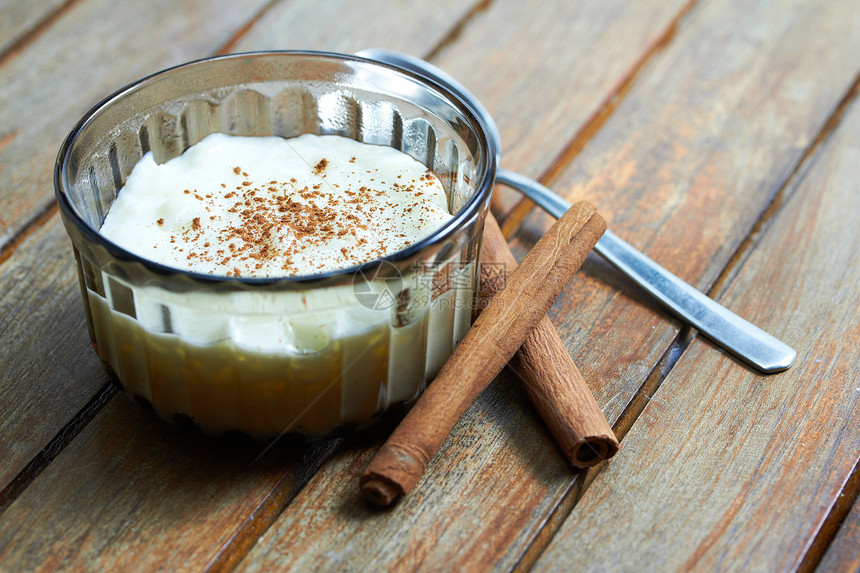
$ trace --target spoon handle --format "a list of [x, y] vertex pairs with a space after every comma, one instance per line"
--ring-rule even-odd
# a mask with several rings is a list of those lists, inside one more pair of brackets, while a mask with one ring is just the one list
[[[787, 369], [795, 359], [796, 353], [792, 348], [725, 308], [663, 268], [608, 230], [593, 248], [609, 262], [655, 297], [684, 321], [697, 329], [718, 344], [752, 366], [766, 373], [778, 372]], [[490, 135], [496, 144], [497, 154], [501, 154], [501, 137], [491, 115], [471, 93], [455, 79], [426, 61], [404, 54], [387, 50], [370, 49], [361, 51], [357, 55], [402, 67], [434, 80], [468, 102], [485, 121]], [[569, 203], [546, 187], [520, 174], [499, 168], [496, 175], [496, 182], [502, 183], [520, 191], [549, 213], [558, 218], [571, 207]]]
[[[749, 364], [765, 373], [779, 372], [789, 368], [796, 356], [796, 352], [784, 343], [733, 313], [665, 269], [637, 250], [608, 229], [593, 249], [609, 262], [655, 297], [685, 322], [691, 325], [721, 346]], [[520, 174], [499, 168], [495, 181], [519, 190], [552, 215], [558, 217], [570, 207], [569, 203], [544, 186]]]

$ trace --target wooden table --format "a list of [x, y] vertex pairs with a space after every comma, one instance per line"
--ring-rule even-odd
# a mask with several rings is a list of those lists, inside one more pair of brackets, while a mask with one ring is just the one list
[[[860, 100], [860, 4], [854, 0], [489, 0], [416, 2], [275, 0], [190, 1], [0, 0], [0, 391], [0, 566], [2, 570], [511, 570], [855, 570], [860, 568], [860, 407]], [[791, 370], [771, 377], [757, 374], [669, 316], [603, 260], [592, 255], [550, 312], [555, 325], [623, 444], [617, 457], [589, 471], [575, 471], [567, 464], [511, 374], [505, 371], [462, 419], [416, 490], [387, 512], [372, 508], [359, 497], [356, 479], [384, 438], [382, 431], [303, 447], [241, 448], [194, 437], [154, 420], [110, 386], [88, 341], [72, 253], [53, 200], [52, 167], [61, 140], [76, 120], [102, 97], [134, 79], [176, 63], [220, 53], [295, 48], [348, 52], [382, 46], [427, 58], [466, 84], [492, 112], [503, 133], [505, 166], [539, 179], [567, 197], [595, 202], [614, 231], [708, 295], [792, 345], [799, 354]], [[551, 219], [499, 188], [492, 206], [520, 257], [547, 228]]]

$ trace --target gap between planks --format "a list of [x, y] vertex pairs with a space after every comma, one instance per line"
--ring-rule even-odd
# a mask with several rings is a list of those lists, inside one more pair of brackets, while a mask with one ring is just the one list
[[248, 31], [257, 23], [276, 5], [285, 0], [271, 0], [265, 5], [259, 11], [245, 22], [245, 24], [238, 28], [234, 35], [219, 49], [213, 54], [217, 56], [225, 55], [231, 53], [233, 49]]
[[[36, 22], [31, 29], [11, 43], [0, 55], [0, 66], [5, 65], [7, 61], [25, 49], [47, 30], [56, 21], [71, 9], [80, 0], [69, 0], [43, 17], [40, 21]], [[10, 238], [8, 242], [0, 248], [0, 266], [8, 259], [20, 243], [39, 228], [47, 223], [57, 210], [56, 203], [50, 203], [43, 211], [37, 214], [20, 231]], [[18, 135], [16, 131], [12, 131], [0, 140], [0, 149], [6, 146]], [[0, 495], [0, 510], [2, 510], [2, 495]]]
[[[481, 0], [456, 24], [451, 29], [441, 40], [424, 55], [424, 59], [431, 60], [442, 50], [457, 39], [468, 25], [478, 14], [487, 10], [491, 5], [493, 0]], [[255, 16], [250, 19], [234, 34], [232, 38], [216, 51], [215, 55], [225, 55], [231, 53], [233, 49], [242, 39], [245, 34], [271, 10], [276, 5], [286, 0], [270, 0]]]
[[792, 169], [770, 203], [764, 208], [746, 236], [718, 275], [707, 294], [715, 299], [725, 291], [734, 279], [753, 250], [761, 234], [775, 218], [790, 195], [791, 190], [797, 188], [796, 183], [802, 181], [811, 165], [815, 163], [815, 156], [822, 148], [841, 122], [848, 109], [857, 99], [860, 92], [860, 73], [859, 71], [852, 84], [830, 114], [816, 136]]
[[[741, 243], [717, 278], [708, 294], [715, 300], [731, 285], [758, 242], [760, 236], [781, 211], [783, 206], [811, 169], [832, 135], [840, 125], [848, 109], [853, 105], [860, 105], [860, 71], [845, 94], [837, 104], [810, 145], [793, 168], [771, 202], [763, 211], [751, 229], [747, 237]], [[860, 460], [858, 460], [850, 476], [843, 485], [840, 494], [805, 549], [802, 559], [797, 565], [796, 570], [801, 572], [814, 571], [822, 559], [827, 549], [835, 537], [842, 523], [856, 502], [860, 493]]]
[[456, 24], [451, 29], [440, 41], [425, 54], [424, 59], [429, 60], [433, 59], [444, 49], [455, 42], [461, 35], [464, 30], [473, 20], [477, 15], [488, 10], [492, 4], [493, 0], [483, 0], [477, 4]]
[[20, 231], [10, 238], [5, 245], [0, 246], [0, 267], [12, 256], [16, 249], [34, 233], [49, 223], [49, 222], [58, 212], [58, 204], [54, 201], [50, 201], [41, 212], [36, 214], [27, 224], [22, 227]]
[[[606, 98], [585, 121], [582, 126], [567, 145], [560, 151], [536, 180], [549, 187], [563, 170], [574, 160], [613, 114], [632, 88], [643, 71], [653, 59], [670, 45], [683, 21], [690, 13], [699, 0], [690, 0], [678, 13], [664, 31], [650, 47], [644, 51], [642, 56], [621, 79], [616, 87], [610, 90]], [[536, 205], [523, 195], [515, 201], [513, 205], [497, 216], [505, 237], [510, 238], [522, 225]]]
[[[706, 294], [716, 300], [733, 282], [756, 245], [763, 231], [775, 218], [790, 195], [815, 162], [817, 156], [840, 124], [851, 104], [860, 105], [860, 71], [852, 84], [836, 105], [808, 147], [790, 170], [771, 201], [762, 211], [747, 235], [734, 252]], [[691, 327], [684, 325], [615, 423], [612, 428], [621, 444], [640, 415], [698, 333]], [[557, 503], [545, 524], [518, 559], [513, 569], [518, 572], [530, 570], [593, 482], [608, 462], [602, 462], [595, 466], [579, 472]], [[839, 498], [820, 525], [815, 536], [809, 541], [802, 560], [797, 567], [797, 571], [813, 571], [821, 560], [843, 521], [860, 495], [860, 459], [842, 488]], [[519, 208], [520, 201], [511, 210]]]
[[0, 55], [0, 66], [4, 65], [8, 60], [22, 51], [34, 41], [57, 20], [70, 9], [80, 0], [69, 0], [55, 9], [47, 14], [39, 21], [34, 24], [32, 28], [14, 41]]
[[337, 451], [344, 440], [339, 438], [320, 442], [316, 444], [305, 454], [299, 467], [301, 471], [296, 477], [293, 486], [289, 488], [290, 475], [285, 473], [277, 483], [242, 522], [230, 537], [217, 551], [203, 569], [204, 572], [228, 572], [234, 570], [237, 566], [251, 550], [258, 540], [271, 526], [289, 504], [331, 456]]
[[[603, 471], [609, 461], [604, 461], [594, 466], [578, 472], [557, 502], [546, 521], [540, 529], [534, 539], [519, 557], [513, 569], [517, 572], [524, 572], [531, 569], [597, 476]], [[622, 444], [625, 437], [654, 394], [673, 368], [686, 348], [693, 341], [692, 328], [684, 327], [674, 339], [612, 427], [618, 441]]]
[[828, 548], [835, 538], [846, 517], [857, 502], [860, 491], [860, 460], [858, 460], [851, 474], [844, 484], [840, 493], [827, 515], [819, 525], [817, 533], [810, 541], [805, 549], [804, 554], [796, 569], [800, 573], [810, 572], [816, 569], [822, 560]]
[[0, 492], [0, 515], [12, 503], [65, 448], [98, 414], [111, 400], [119, 391], [112, 383], [108, 382], [99, 390], [89, 402], [66, 423], [55, 436]]

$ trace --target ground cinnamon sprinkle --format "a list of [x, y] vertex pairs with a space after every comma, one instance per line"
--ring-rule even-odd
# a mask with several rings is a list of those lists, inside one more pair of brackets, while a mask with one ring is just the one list
[[[324, 157], [317, 151], [308, 157], [296, 152], [303, 165], [294, 159], [289, 168], [271, 168], [271, 158], [257, 165], [255, 155], [245, 155], [247, 147], [232, 155], [233, 159], [203, 166], [199, 163], [185, 167], [188, 178], [164, 195], [164, 212], [154, 211], [146, 223], [153, 228], [160, 227], [157, 261], [165, 260], [184, 268], [189, 264], [194, 271], [233, 276], [283, 276], [349, 267], [394, 252], [417, 240], [415, 233], [429, 225], [442, 224], [450, 218], [437, 198], [444, 193], [437, 180], [411, 165], [402, 169], [401, 159], [388, 156], [383, 161], [349, 145], [372, 146], [350, 142], [347, 146], [330, 148]], [[426, 201], [417, 195], [432, 188], [428, 196], [434, 196], [434, 217], [426, 216]], [[261, 139], [219, 136], [233, 141]], [[219, 151], [232, 142], [222, 140], [217, 143]], [[236, 161], [237, 153], [254, 159]], [[398, 182], [385, 185], [384, 180]], [[415, 161], [403, 155], [407, 162]]]

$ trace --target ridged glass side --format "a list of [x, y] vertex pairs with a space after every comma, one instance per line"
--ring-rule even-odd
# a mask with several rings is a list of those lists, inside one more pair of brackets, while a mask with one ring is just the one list
[[[180, 419], [216, 436], [235, 430], [263, 440], [286, 431], [320, 437], [365, 425], [392, 406], [410, 403], [419, 396], [469, 328], [473, 306], [475, 261], [463, 266], [466, 250], [450, 260], [432, 264], [435, 272], [425, 269], [402, 280], [401, 290], [389, 293], [387, 284], [376, 284], [380, 302], [378, 309], [369, 309], [356, 302], [352, 287], [331, 287], [340, 293], [315, 293], [320, 305], [301, 305], [301, 293], [270, 293], [266, 299], [267, 312], [240, 312], [249, 305], [229, 294], [197, 295], [197, 304], [187, 305], [186, 297], [147, 286], [134, 286], [104, 270], [98, 272], [105, 294], [85, 286], [87, 313], [93, 326], [91, 334], [101, 362], [128, 395], [152, 405], [157, 415], [171, 422]], [[421, 288], [436, 281], [443, 289]], [[393, 295], [393, 305], [384, 302]]]
[[[115, 97], [84, 120], [66, 142], [57, 181], [61, 211], [75, 249], [90, 335], [102, 364], [127, 394], [166, 420], [216, 435], [239, 432], [264, 440], [286, 432], [315, 437], [342, 434], [371, 423], [391, 408], [415, 401], [467, 331], [473, 314], [480, 235], [489, 196], [492, 154], [469, 114], [431, 87], [370, 63], [304, 53], [271, 53], [204, 61], [157, 75]], [[122, 251], [96, 233], [135, 163], [150, 150], [158, 162], [167, 161], [213, 132], [290, 137], [306, 133], [337, 134], [368, 143], [393, 146], [424, 163], [442, 179], [455, 220], [451, 230], [361, 272], [333, 273], [312, 281], [215, 279], [155, 265]]]

